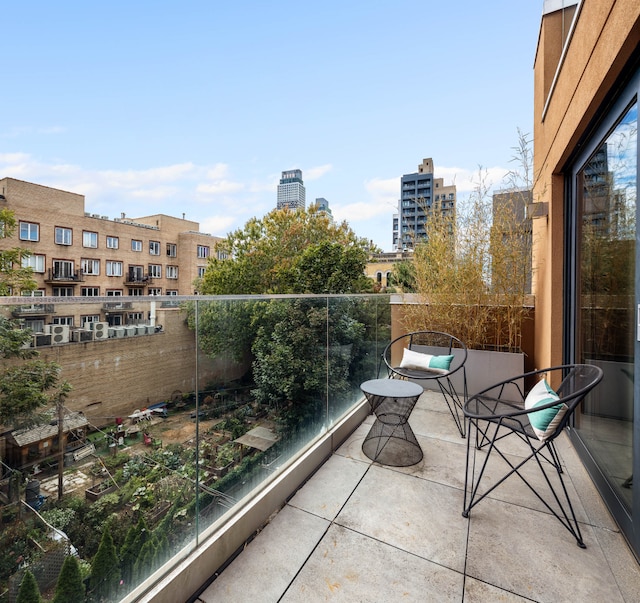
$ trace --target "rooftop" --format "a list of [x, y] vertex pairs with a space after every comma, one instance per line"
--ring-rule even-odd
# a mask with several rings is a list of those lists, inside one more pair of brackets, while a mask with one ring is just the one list
[[[425, 454], [422, 462], [406, 468], [386, 467], [369, 460], [360, 449], [373, 420], [371, 414], [221, 573], [193, 600], [202, 602], [383, 601], [591, 601], [624, 602], [637, 601], [640, 590], [640, 567], [602, 501], [566, 435], [559, 439], [558, 448], [587, 548], [580, 549], [573, 538], [514, 475], [472, 511], [469, 519], [462, 518], [466, 447], [438, 393], [427, 391], [422, 395], [409, 421]], [[518, 456], [517, 445], [510, 451]]]

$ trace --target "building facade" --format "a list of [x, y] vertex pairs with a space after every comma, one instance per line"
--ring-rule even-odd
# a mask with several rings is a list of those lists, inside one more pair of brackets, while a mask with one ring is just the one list
[[393, 249], [401, 251], [414, 248], [416, 243], [427, 237], [426, 222], [431, 211], [440, 211], [445, 214], [455, 214], [456, 208], [456, 185], [444, 185], [443, 179], [434, 177], [433, 159], [427, 158], [417, 167], [419, 171], [401, 176], [401, 186], [400, 199], [398, 203], [398, 212], [393, 218]]
[[305, 209], [306, 205], [306, 194], [304, 184], [302, 178], [302, 171], [298, 169], [283, 171], [277, 190], [277, 209]]
[[636, 554], [640, 557], [640, 497], [633, 476], [640, 474], [640, 247], [638, 232], [637, 184], [639, 171], [637, 127], [640, 90], [640, 4], [635, 0], [545, 0], [534, 68], [534, 203], [543, 209], [532, 216], [533, 254], [533, 290], [536, 300], [535, 365], [539, 367], [578, 362], [596, 364], [604, 370], [603, 381], [584, 403], [569, 434], [601, 494]]
[[0, 182], [1, 206], [12, 211], [18, 223], [17, 235], [12, 239], [0, 239], [0, 245], [19, 246], [32, 252], [22, 265], [32, 267], [38, 289], [30, 295], [64, 297], [73, 296], [86, 297], [107, 296], [186, 295], [195, 293], [194, 281], [203, 274], [219, 238], [199, 232], [199, 223], [161, 214], [132, 219], [128, 219], [124, 213], [118, 218], [86, 213], [84, 196], [10, 178], [2, 178]]

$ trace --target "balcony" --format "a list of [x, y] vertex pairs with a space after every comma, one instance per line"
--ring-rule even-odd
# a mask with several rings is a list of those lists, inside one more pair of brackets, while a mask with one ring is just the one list
[[49, 314], [53, 314], [55, 308], [54, 304], [31, 304], [27, 305], [23, 305], [13, 308], [11, 313], [13, 317], [20, 318], [38, 316], [45, 316]]
[[146, 274], [142, 274], [133, 272], [128, 274], [125, 279], [124, 285], [130, 287], [143, 287], [148, 285], [153, 282], [153, 278]]
[[107, 314], [112, 313], [120, 313], [132, 309], [133, 303], [129, 301], [119, 301], [115, 302], [107, 302], [102, 304], [102, 308]]
[[45, 283], [50, 284], [54, 283], [58, 284], [62, 283], [73, 284], [84, 281], [84, 275], [82, 270], [74, 271], [76, 270], [57, 270], [49, 268], [45, 277]]
[[[120, 518], [113, 538], [120, 553], [127, 533], [142, 518], [163, 548], [163, 556], [124, 574], [113, 599], [126, 602], [143, 601], [221, 600], [294, 601], [316, 596], [318, 600], [493, 600], [521, 596], [531, 600], [564, 600], [570, 587], [573, 600], [631, 600], [640, 585], [638, 566], [567, 440], [562, 443], [561, 456], [579, 499], [579, 516], [588, 548], [584, 551], [515, 484], [506, 484], [465, 519], [461, 516], [466, 444], [439, 398], [426, 391], [409, 419], [426, 457], [416, 466], [390, 469], [364, 457], [360, 447], [372, 420], [358, 385], [376, 376], [380, 355], [391, 334], [390, 298], [383, 295], [365, 296], [136, 297], [135, 308], [163, 331], [151, 345], [134, 336], [83, 343], [81, 366], [73, 346], [61, 346], [56, 357], [73, 389], [64, 406], [83, 413], [89, 423], [87, 441], [95, 446], [95, 454], [65, 465], [64, 499], [87, 511], [77, 526], [72, 521], [63, 528], [82, 559], [91, 561], [113, 513]], [[106, 298], [73, 299], [56, 310], [78, 321], [119, 300]], [[102, 480], [104, 462], [119, 486], [96, 505], [83, 492]], [[50, 503], [57, 499], [58, 476], [44, 466], [36, 476]], [[0, 312], [7, 314], [23, 299], [0, 298]], [[507, 531], [500, 522], [504, 517], [519, 519]], [[256, 315], [267, 328], [255, 332]], [[180, 307], [163, 308], [164, 302], [180, 302]], [[2, 458], [14, 466], [18, 455]], [[39, 512], [46, 520], [49, 502]], [[18, 572], [6, 588], [15, 588]], [[0, 502], [5, 494], [0, 478]]]
[[520, 480], [509, 480], [490, 498], [479, 505], [467, 520], [462, 517], [466, 441], [461, 439], [439, 393], [424, 392], [409, 420], [424, 452], [424, 459], [414, 467], [389, 468], [370, 461], [360, 448], [372, 421], [371, 414], [224, 570], [209, 577], [213, 581], [197, 594], [197, 601], [212, 603], [216, 601], [459, 601], [631, 601], [640, 593], [640, 573], [637, 563], [582, 466], [568, 438], [563, 438], [559, 452], [575, 494], [587, 550], [579, 549], [570, 534], [536, 500]]

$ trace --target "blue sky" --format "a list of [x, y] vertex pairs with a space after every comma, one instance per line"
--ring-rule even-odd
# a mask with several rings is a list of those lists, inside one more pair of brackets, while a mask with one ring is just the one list
[[503, 174], [515, 166], [511, 163], [520, 130], [531, 135], [533, 112], [533, 68], [543, 0], [498, 0], [445, 2], [404, 0], [252, 1], [237, 3], [212, 0], [97, 2], [61, 0], [57, 2], [23, 0], [2, 5], [3, 30], [0, 57], [0, 177], [11, 177], [86, 195], [86, 211], [112, 217], [166, 213], [198, 221], [202, 231], [222, 236], [275, 208], [277, 183], [283, 170], [302, 169], [308, 203], [318, 197], [326, 197], [337, 220], [346, 219], [357, 234], [390, 251], [392, 216], [397, 206], [401, 175], [416, 171], [423, 158], [433, 157], [436, 176], [456, 185], [463, 201], [481, 165], [488, 173], [488, 182], [499, 188]]

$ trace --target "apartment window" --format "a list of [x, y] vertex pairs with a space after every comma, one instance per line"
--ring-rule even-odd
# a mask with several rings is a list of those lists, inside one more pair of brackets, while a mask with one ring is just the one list
[[165, 293], [168, 296], [177, 296], [178, 294], [178, 290], [171, 290], [167, 289]]
[[205, 246], [199, 245], [197, 247], [197, 257], [200, 258], [208, 258], [209, 256], [210, 250], [209, 246]]
[[120, 289], [107, 289], [106, 292], [106, 296], [121, 296], [123, 295], [123, 291]]
[[148, 291], [148, 295], [154, 295], [154, 296], [163, 294], [162, 293], [161, 288], [149, 288]]
[[72, 229], [68, 228], [60, 227], [55, 227], [55, 243], [61, 245], [65, 245], [69, 246], [72, 245]]
[[39, 225], [35, 223], [25, 222], [21, 221], [19, 224], [20, 240], [33, 241], [39, 241]]
[[100, 322], [100, 315], [84, 315], [86, 316], [81, 316], [81, 324], [84, 329], [89, 323], [93, 323]]
[[149, 251], [150, 255], [156, 255], [156, 256], [160, 255], [160, 242], [156, 241], [150, 241], [149, 244]]
[[107, 236], [106, 239], [106, 247], [110, 249], [118, 249], [119, 247], [119, 237], [113, 236]]
[[74, 295], [74, 288], [72, 287], [53, 287], [53, 296], [56, 297], [70, 297]]
[[145, 279], [143, 266], [137, 265], [129, 265], [129, 281], [136, 282], [143, 282]]
[[141, 296], [144, 294], [143, 293], [142, 289], [138, 288], [129, 288], [128, 291], [128, 295], [131, 296]]
[[38, 254], [33, 254], [28, 257], [22, 257], [22, 268], [32, 268], [33, 271], [39, 273], [45, 273], [45, 256]]
[[83, 231], [83, 247], [92, 248], [98, 248], [98, 233], [89, 231]]
[[176, 266], [167, 266], [166, 269], [166, 278], [171, 279], [177, 279], [178, 277], [178, 267]]
[[108, 317], [108, 322], [109, 326], [113, 326], [114, 327], [123, 325], [122, 316], [118, 314], [113, 314]]
[[21, 296], [26, 297], [42, 297], [45, 295], [45, 291], [41, 289], [37, 290], [29, 291], [25, 291], [21, 292]]
[[108, 276], [121, 277], [123, 274], [123, 263], [119, 261], [106, 261], [106, 275]]
[[73, 316], [55, 316], [52, 320], [52, 324], [57, 325], [64, 325], [73, 326], [74, 322]]
[[53, 260], [53, 278], [62, 278], [71, 279], [75, 277], [74, 261], [64, 260]]
[[204, 276], [206, 269], [206, 267], [198, 266], [197, 271], [198, 269], [198, 277], [201, 278]]
[[144, 320], [144, 316], [142, 312], [132, 312], [127, 314], [127, 322], [128, 324], [132, 324], [137, 323]]
[[167, 256], [172, 257], [177, 257], [177, 245], [173, 243], [167, 243], [166, 249], [167, 255]]
[[148, 269], [148, 276], [151, 278], [161, 278], [162, 276], [162, 266], [158, 264], [149, 264]]
[[82, 287], [81, 290], [81, 296], [99, 296], [99, 287]]
[[138, 240], [132, 239], [131, 244], [132, 251], [139, 252], [141, 252], [143, 248], [142, 240]]
[[44, 333], [44, 319], [25, 319], [25, 328], [29, 329], [35, 333]]
[[96, 259], [81, 259], [81, 266], [82, 270], [85, 275], [100, 275], [100, 261]]

